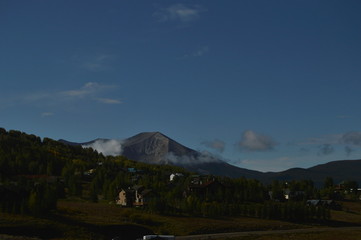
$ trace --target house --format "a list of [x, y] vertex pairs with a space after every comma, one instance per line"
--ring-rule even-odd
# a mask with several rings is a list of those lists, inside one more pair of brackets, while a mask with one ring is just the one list
[[147, 205], [153, 198], [154, 196], [151, 190], [149, 189], [145, 189], [145, 187], [143, 186], [137, 185], [130, 188], [121, 190], [118, 195], [118, 198], [115, 203], [124, 207], [143, 206]]
[[94, 175], [95, 171], [96, 173], [96, 169], [92, 168], [94, 169], [90, 169], [84, 172], [83, 174], [87, 176], [91, 176]]
[[197, 185], [202, 184], [202, 179], [200, 175], [192, 175], [191, 178], [191, 184], [193, 185]]
[[135, 198], [135, 200], [133, 204], [135, 206], [144, 206], [148, 204], [153, 198], [152, 190], [148, 189], [143, 189], [140, 191], [136, 191]]
[[299, 201], [304, 199], [306, 195], [307, 194], [303, 191], [292, 191], [289, 189], [284, 189], [283, 194], [284, 192], [284, 198], [287, 200], [297, 200]]
[[117, 201], [116, 199], [116, 204], [120, 205], [124, 207], [129, 207], [133, 206], [133, 203], [135, 199], [134, 190], [130, 189], [123, 189], [119, 192], [118, 197]]
[[179, 177], [183, 177], [184, 175], [181, 173], [172, 173], [170, 176], [170, 181], [174, 181], [175, 179]]

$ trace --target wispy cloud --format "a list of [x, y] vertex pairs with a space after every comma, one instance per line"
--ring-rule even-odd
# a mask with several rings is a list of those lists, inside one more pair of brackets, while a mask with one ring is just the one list
[[343, 134], [342, 138], [341, 136], [341, 141], [344, 143], [356, 146], [361, 147], [361, 132], [357, 132], [353, 131], [354, 132], [350, 132]]
[[54, 115], [54, 113], [52, 112], [44, 112], [40, 115], [43, 117], [50, 117]]
[[298, 143], [298, 145], [314, 145], [331, 144], [336, 144], [340, 143], [340, 139], [341, 139], [343, 134], [327, 134], [329, 135], [324, 135], [319, 137], [315, 137], [309, 138], [306, 140]]
[[257, 133], [251, 130], [248, 130], [243, 132], [241, 141], [238, 144], [239, 149], [242, 151], [254, 152], [265, 151], [269, 151], [273, 150], [277, 143], [269, 136]]
[[351, 153], [355, 151], [354, 147], [361, 147], [361, 132], [353, 131], [339, 134], [331, 134], [318, 137], [309, 138], [305, 141], [298, 143], [298, 145], [310, 145], [317, 146], [317, 154], [320, 156], [334, 154], [335, 150], [342, 146], [344, 147], [344, 150], [347, 156], [351, 156]]
[[60, 94], [61, 94], [68, 97], [77, 97], [81, 98], [95, 93], [98, 92], [104, 88], [106, 87], [95, 82], [89, 82], [85, 84], [85, 85], [78, 89], [69, 90], [61, 92]]
[[350, 132], [338, 134], [331, 134], [318, 137], [316, 137], [310, 138], [297, 144], [301, 145], [313, 145], [334, 144], [346, 144], [361, 147], [361, 132], [353, 131]]
[[101, 96], [105, 94], [111, 90], [113, 90], [118, 87], [114, 85], [110, 85], [100, 84], [96, 82], [88, 82], [78, 89], [74, 89], [60, 92], [58, 95], [64, 100], [73, 100], [73, 101], [77, 99], [86, 99], [99, 102], [99, 103], [108, 104], [119, 104], [123, 103], [120, 100], [112, 98], [106, 97]]
[[107, 104], [122, 104], [122, 101], [116, 99], [104, 98], [97, 98], [96, 100], [99, 102]]
[[201, 57], [208, 53], [209, 51], [209, 47], [207, 46], [203, 46], [201, 47], [189, 54], [184, 55], [184, 58], [195, 57]]
[[352, 147], [347, 146], [346, 145], [344, 149], [347, 156], [350, 156], [353, 151], [355, 150], [351, 148]]
[[200, 48], [196, 51], [192, 53], [194, 54], [191, 54], [195, 57], [200, 57], [207, 53], [209, 51], [209, 47], [208, 46], [204, 46]]
[[116, 56], [111, 54], [100, 54], [96, 55], [90, 56], [75, 55], [71, 58], [75, 65], [79, 66], [79, 67], [87, 70], [93, 72], [97, 72], [106, 71], [110, 69], [111, 69], [111, 65], [112, 61], [116, 58]]
[[189, 6], [179, 3], [169, 6], [170, 7], [160, 9], [153, 14], [154, 17], [160, 22], [174, 21], [178, 21], [184, 23], [186, 23], [191, 22], [200, 18], [200, 13], [204, 11], [205, 11], [205, 9], [199, 5], [195, 5]]
[[[13, 102], [12, 106], [19, 104], [33, 105], [35, 104], [38, 106], [55, 106], [60, 104], [73, 103], [77, 101], [94, 101], [105, 104], [120, 104], [123, 102], [108, 96], [109, 92], [114, 90], [118, 87], [116, 85], [112, 85], [102, 84], [95, 82], [87, 82], [82, 86], [78, 88], [70, 89], [66, 90], [52, 91], [52, 92], [48, 90], [43, 92], [39, 91], [34, 93], [24, 94], [18, 96], [13, 98], [12, 102]], [[40, 115], [43, 117], [48, 117], [54, 114], [51, 112], [44, 112]]]
[[331, 144], [322, 144], [324, 145], [320, 145], [319, 148], [318, 155], [329, 155], [333, 153], [334, 153], [335, 149], [334, 148]]
[[343, 119], [347, 119], [352, 117], [349, 115], [339, 115], [335, 117], [338, 117], [336, 118]]
[[225, 144], [222, 140], [216, 139], [215, 140], [209, 141], [203, 141], [201, 144], [209, 148], [217, 151], [221, 153], [225, 150]]

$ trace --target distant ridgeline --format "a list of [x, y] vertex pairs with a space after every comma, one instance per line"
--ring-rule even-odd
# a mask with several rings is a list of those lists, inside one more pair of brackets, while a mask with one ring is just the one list
[[83, 148], [78, 145], [69, 145], [47, 138], [42, 139], [36, 136], [12, 130], [0, 129], [0, 211], [4, 212], [40, 215], [44, 215], [56, 209], [57, 199], [62, 198], [75, 197], [94, 202], [104, 200], [119, 204], [119, 206], [138, 207], [150, 212], [179, 215], [211, 217], [220, 216], [243, 216], [304, 221], [312, 219], [329, 219], [329, 206], [315, 206], [311, 204], [307, 205], [307, 199], [340, 199], [346, 197], [358, 197], [357, 183], [352, 181], [346, 182], [342, 186], [334, 184], [331, 178], [326, 179], [324, 188], [316, 189], [312, 180], [290, 181], [286, 182], [274, 181], [267, 186], [254, 179], [221, 177], [208, 175], [198, 175], [183, 168], [169, 165], [151, 164], [133, 161], [121, 156], [104, 156], [90, 148]]

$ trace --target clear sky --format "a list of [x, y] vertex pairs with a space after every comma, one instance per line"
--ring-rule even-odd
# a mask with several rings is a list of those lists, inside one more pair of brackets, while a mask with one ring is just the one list
[[361, 159], [361, 1], [357, 0], [203, 0], [195, 1], [157, 0], [98, 0], [1, 0], [0, 8], [0, 126], [8, 130], [14, 129], [41, 136], [78, 142], [83, 142], [99, 138], [123, 139], [144, 131], [158, 131], [195, 150], [212, 152], [230, 163], [240, 167], [264, 171], [279, 171], [294, 167], [308, 167], [333, 160]]

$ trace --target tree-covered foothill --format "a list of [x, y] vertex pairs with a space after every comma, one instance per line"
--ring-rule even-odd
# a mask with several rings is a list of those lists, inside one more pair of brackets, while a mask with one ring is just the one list
[[42, 139], [34, 135], [30, 135], [19, 131], [10, 130], [9, 132], [0, 127], [0, 191], [1, 195], [0, 202], [0, 210], [4, 212], [15, 213], [27, 213], [37, 215], [47, 214], [50, 211], [56, 208], [56, 202], [58, 198], [65, 197], [65, 191], [74, 194], [79, 194], [79, 189], [81, 189], [80, 175], [81, 171], [95, 166], [104, 157], [91, 149], [83, 149], [82, 147], [68, 146], [48, 138]]

